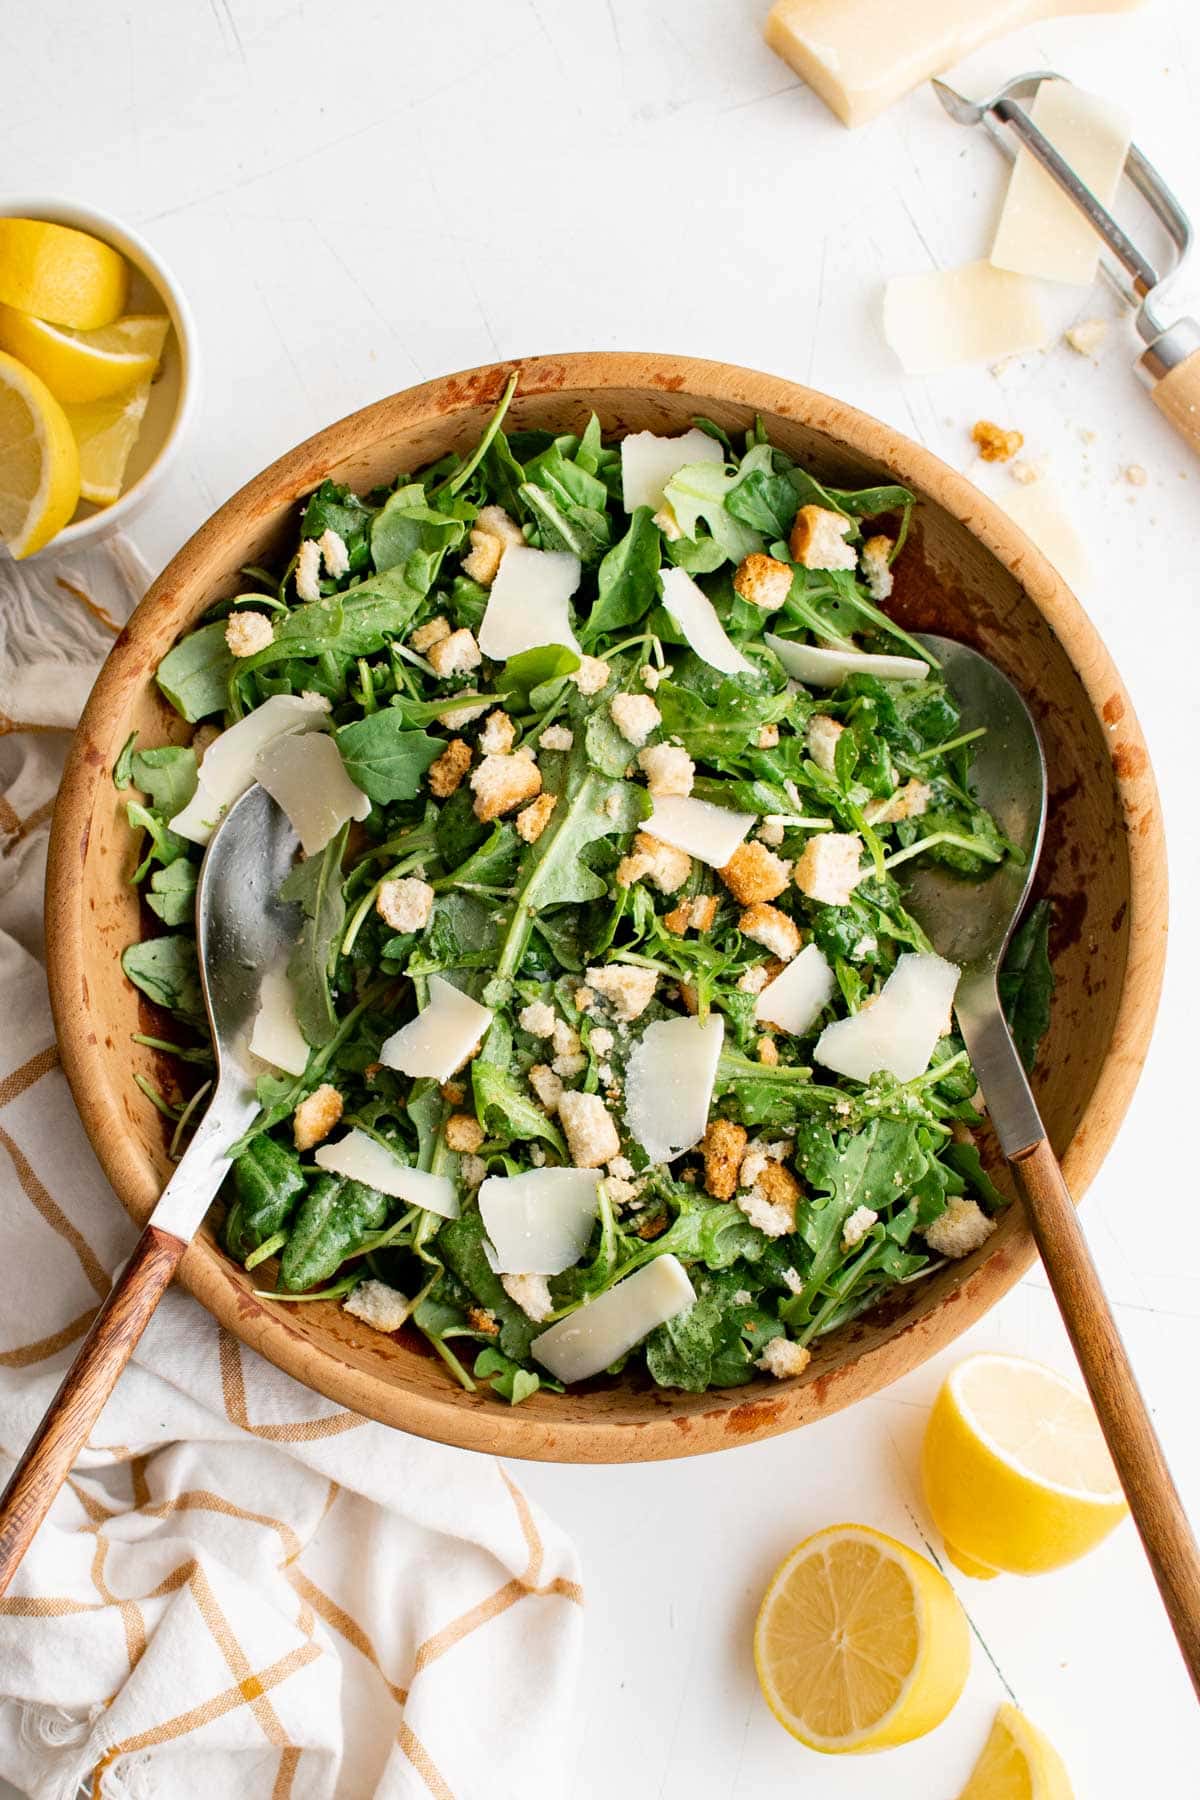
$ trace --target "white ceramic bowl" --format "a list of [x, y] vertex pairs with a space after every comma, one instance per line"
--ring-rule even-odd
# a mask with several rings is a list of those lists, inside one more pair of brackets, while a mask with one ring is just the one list
[[38, 219], [82, 230], [102, 239], [124, 255], [132, 267], [129, 311], [167, 311], [172, 325], [139, 435], [129, 458], [126, 488], [112, 505], [98, 507], [81, 500], [73, 518], [38, 555], [80, 549], [124, 528], [140, 512], [173, 460], [198, 403], [199, 382], [195, 323], [183, 293], [170, 271], [147, 243], [122, 222], [93, 208], [57, 198], [0, 194], [0, 216]]

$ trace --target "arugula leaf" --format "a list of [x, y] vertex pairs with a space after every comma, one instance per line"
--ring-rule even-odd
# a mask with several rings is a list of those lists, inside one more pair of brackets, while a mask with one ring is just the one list
[[605, 512], [566, 501], [560, 505], [549, 491], [535, 483], [524, 481], [519, 490], [519, 499], [536, 524], [543, 549], [572, 552], [585, 567], [602, 559], [611, 539], [611, 532]]
[[192, 1023], [204, 1024], [205, 1010], [199, 976], [195, 940], [189, 936], [173, 935], [143, 941], [128, 946], [121, 955], [121, 965], [126, 976], [154, 1002]]
[[693, 1305], [650, 1333], [645, 1346], [647, 1366], [653, 1379], [660, 1385], [699, 1393], [712, 1386], [736, 1386], [750, 1381], [754, 1375], [754, 1361], [769, 1338], [784, 1335], [781, 1324], [758, 1307], [746, 1286], [743, 1273], [692, 1276], [698, 1297]]
[[344, 825], [323, 851], [296, 865], [281, 885], [280, 900], [300, 905], [304, 914], [300, 935], [287, 967], [293, 989], [296, 1015], [302, 1034], [310, 1045], [319, 1048], [335, 1037], [339, 1023], [332, 996], [331, 984], [337, 949], [343, 935], [346, 912], [340, 871], [349, 827]]
[[411, 484], [393, 493], [376, 516], [371, 527], [371, 550], [376, 570], [381, 573], [402, 565], [411, 584], [426, 593], [438, 574], [445, 551], [458, 548], [466, 536], [467, 526], [463, 518], [438, 511], [425, 503], [424, 488], [419, 484]]
[[736, 477], [726, 496], [725, 505], [728, 512], [771, 542], [788, 538], [798, 507], [796, 491], [789, 477], [791, 465], [787, 457], [766, 443], [750, 450], [742, 460]]
[[334, 734], [349, 778], [373, 801], [384, 804], [414, 798], [421, 790], [422, 778], [430, 765], [445, 748], [444, 742], [423, 732], [405, 729], [405, 721], [398, 710], [389, 707], [339, 728]]
[[130, 759], [130, 772], [133, 785], [149, 796], [152, 807], [169, 820], [187, 805], [195, 793], [197, 782], [197, 761], [195, 751], [190, 747], [166, 746], [161, 748], [135, 752]]
[[749, 691], [738, 677], [724, 677], [712, 706], [698, 693], [674, 681], [660, 683], [654, 697], [662, 715], [664, 734], [681, 739], [692, 758], [724, 767], [733, 762], [756, 740], [762, 726], [784, 719], [792, 704], [788, 692]]
[[542, 1328], [529, 1319], [508, 1295], [488, 1262], [483, 1246], [485, 1232], [482, 1219], [476, 1208], [441, 1226], [435, 1240], [437, 1252], [447, 1266], [479, 1304], [491, 1311], [500, 1323], [499, 1349], [516, 1362], [527, 1362], [531, 1340]]
[[139, 733], [135, 729], [125, 742], [114, 764], [112, 777], [114, 785], [119, 791], [123, 791], [131, 785], [132, 777], [132, 755]]
[[1008, 1198], [992, 1181], [983, 1166], [978, 1149], [973, 1144], [954, 1142], [947, 1146], [943, 1154], [943, 1159], [966, 1183], [990, 1211], [1001, 1209], [1008, 1204]]
[[532, 691], [545, 683], [556, 680], [569, 674], [580, 666], [580, 659], [577, 653], [564, 645], [548, 644], [524, 651], [508, 659], [504, 666], [502, 683], [507, 698], [521, 708], [529, 705]]
[[1052, 920], [1052, 902], [1044, 899], [1035, 903], [1012, 939], [998, 981], [1000, 996], [1013, 1038], [1026, 1070], [1031, 1073], [1035, 1067], [1039, 1046], [1049, 1028], [1051, 1004], [1056, 980], [1049, 958], [1049, 936]]
[[491, 1390], [512, 1405], [519, 1404], [543, 1387], [559, 1393], [564, 1391], [562, 1384], [551, 1377], [527, 1369], [494, 1348], [486, 1347], [477, 1355], [473, 1368], [473, 1374], [479, 1381], [491, 1377]]
[[598, 594], [581, 629], [581, 638], [586, 647], [602, 636], [636, 623], [657, 603], [662, 591], [659, 573], [661, 561], [661, 539], [649, 506], [635, 508], [626, 534], [605, 555], [597, 571]]
[[425, 598], [434, 573], [421, 585], [426, 570], [419, 552], [404, 562], [332, 596], [295, 607], [277, 624], [274, 642], [253, 656], [229, 662], [226, 673], [235, 668], [239, 677], [292, 659], [307, 660], [329, 655], [345, 660], [372, 655], [384, 647], [390, 637], [402, 635]]
[[145, 831], [151, 843], [131, 878], [134, 886], [142, 881], [154, 862], [168, 865], [187, 854], [188, 842], [170, 831], [159, 815], [136, 802], [126, 802], [126, 814], [131, 829]]
[[167, 699], [186, 720], [194, 723], [214, 713], [223, 712], [227, 706], [229, 679], [237, 663], [225, 641], [226, 621], [217, 620], [188, 634], [165, 655], [156, 672], [157, 684]]
[[707, 524], [713, 540], [723, 552], [723, 558], [738, 563], [751, 553], [763, 551], [763, 540], [760, 534], [738, 519], [726, 508], [725, 499], [739, 478], [720, 464], [705, 462], [686, 466], [677, 471], [665, 488], [665, 497], [686, 537], [695, 540], [697, 524], [702, 520]]
[[512, 1071], [512, 1032], [502, 1012], [493, 1020], [481, 1051], [471, 1064], [471, 1079], [476, 1113], [488, 1135], [506, 1139], [538, 1139], [548, 1142], [565, 1158], [566, 1148], [562, 1135], [545, 1112], [519, 1084]]
[[341, 538], [348, 552], [350, 572], [356, 575], [369, 566], [370, 558], [370, 532], [376, 509], [366, 503], [350, 489], [326, 478], [308, 499], [301, 521], [301, 537], [318, 539], [327, 530], [332, 530]]
[[166, 866], [154, 870], [150, 878], [151, 892], [146, 896], [147, 904], [163, 921], [168, 927], [176, 927], [191, 923], [194, 914], [195, 894], [198, 877], [198, 866], [181, 855]]

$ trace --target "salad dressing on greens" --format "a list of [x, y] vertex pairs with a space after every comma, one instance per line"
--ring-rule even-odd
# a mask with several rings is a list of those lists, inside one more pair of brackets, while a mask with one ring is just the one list
[[[970, 879], [1015, 852], [971, 795], [969, 732], [929, 656], [885, 611], [914, 499], [901, 487], [827, 488], [753, 428], [738, 445], [703, 418], [682, 438], [607, 443], [594, 416], [579, 435], [504, 430], [515, 376], [477, 445], [362, 497], [328, 480], [307, 500], [287, 568], [243, 570], [244, 591], [219, 603], [161, 661], [158, 687], [197, 734], [192, 747], [125, 748], [113, 773], [143, 847], [135, 875], [156, 925], [122, 957], [126, 976], [191, 1030], [181, 1054], [202, 1073], [207, 1053], [192, 926], [201, 847], [232, 799], [260, 776], [294, 819], [307, 847], [285, 884], [299, 924], [288, 967], [263, 973], [261, 1109], [235, 1154], [222, 1242], [280, 1302], [340, 1299], [369, 1326], [416, 1329], [466, 1388], [484, 1382], [509, 1401], [634, 1362], [658, 1385], [695, 1391], [801, 1372], [813, 1341], [987, 1236], [1002, 1202], [974, 1147], [976, 1081], [948, 1013], [955, 979], [904, 907], [903, 864], [933, 857]], [[1049, 1017], [1046, 907], [1018, 934], [1003, 988], [1028, 1063]], [[185, 1109], [153, 1095], [183, 1133]]]

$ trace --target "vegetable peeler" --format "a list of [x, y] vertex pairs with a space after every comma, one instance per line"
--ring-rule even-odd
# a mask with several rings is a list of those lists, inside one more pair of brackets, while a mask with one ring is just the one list
[[989, 100], [975, 103], [935, 77], [931, 83], [945, 111], [960, 125], [983, 124], [1009, 160], [1016, 160], [1015, 136], [1092, 226], [1123, 272], [1101, 265], [1125, 301], [1136, 309], [1135, 326], [1147, 346], [1136, 366], [1157, 407], [1193, 450], [1200, 454], [1200, 323], [1188, 316], [1166, 325], [1162, 311], [1170, 283], [1178, 276], [1193, 242], [1189, 218], [1159, 172], [1133, 143], [1127, 153], [1124, 172], [1166, 231], [1176, 253], [1172, 266], [1161, 275], [1045, 136], [1019, 102], [1034, 97], [1042, 81], [1066, 79], [1048, 70], [1019, 75]]

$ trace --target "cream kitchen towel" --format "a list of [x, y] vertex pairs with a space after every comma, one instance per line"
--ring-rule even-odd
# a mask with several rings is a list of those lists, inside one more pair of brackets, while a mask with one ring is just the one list
[[[337, 1408], [280, 1373], [223, 1331], [187, 1294], [169, 1292], [0, 1609], [0, 1774], [37, 1800], [72, 1800], [79, 1790], [109, 1800], [242, 1799], [496, 1800], [567, 1792], [567, 1733], [582, 1621], [576, 1554], [494, 1460], [425, 1443]], [[135, 1237], [87, 1144], [56, 1056], [41, 959], [41, 899], [48, 821], [70, 729], [138, 579], [120, 545], [65, 566], [0, 564], [0, 1472], [6, 1477]]]

